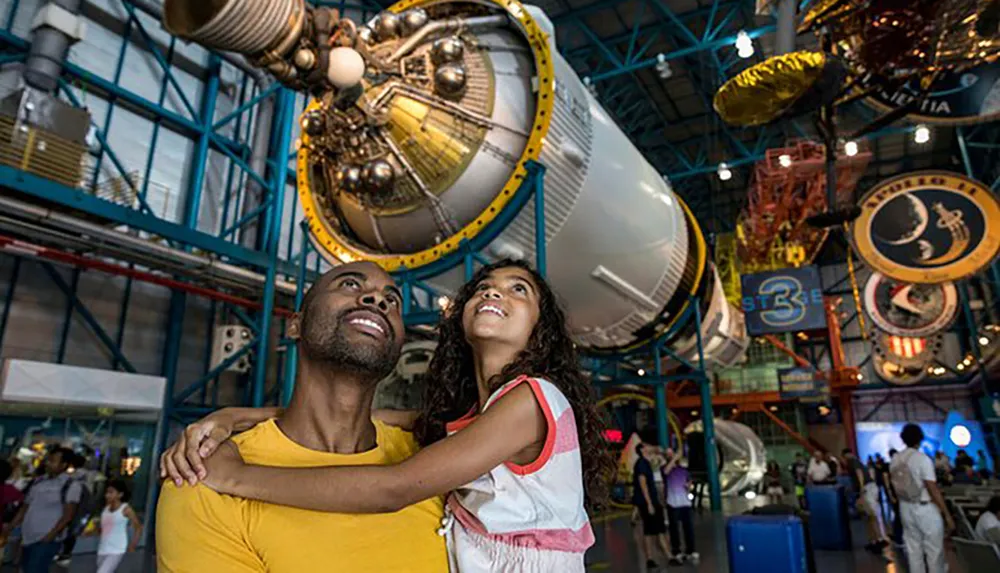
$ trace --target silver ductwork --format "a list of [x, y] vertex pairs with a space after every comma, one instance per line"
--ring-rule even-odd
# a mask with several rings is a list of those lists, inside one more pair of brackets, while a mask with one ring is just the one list
[[[264, 285], [267, 279], [264, 275], [236, 266], [142, 239], [37, 205], [2, 196], [0, 196], [0, 212], [15, 217], [20, 220], [73, 233], [97, 243], [103, 243], [143, 253], [148, 257], [158, 258], [183, 267], [202, 276], [213, 276], [241, 284], [248, 288], [259, 291]], [[285, 295], [294, 296], [296, 292], [295, 284], [281, 280], [275, 280], [276, 291]]]

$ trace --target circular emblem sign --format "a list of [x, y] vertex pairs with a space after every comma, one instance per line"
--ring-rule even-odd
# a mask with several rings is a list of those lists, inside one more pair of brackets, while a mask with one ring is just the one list
[[903, 283], [887, 277], [881, 273], [874, 272], [866, 283], [863, 300], [867, 313], [878, 328], [890, 334], [905, 337], [924, 337], [941, 331], [951, 324], [957, 313], [958, 303], [957, 290], [954, 284], [950, 282], [938, 284], [919, 284]]
[[958, 280], [977, 272], [991, 262], [1000, 249], [1000, 233], [988, 233], [988, 224], [1000, 222], [1000, 206], [988, 187], [974, 180], [954, 173], [939, 171], [922, 171], [891, 178], [874, 187], [861, 201], [861, 215], [853, 222], [851, 237], [857, 254], [874, 269], [897, 281], [920, 284], [933, 284]]
[[[985, 122], [996, 118], [1000, 113], [1000, 62], [994, 62], [963, 70], [942, 72], [930, 87], [930, 92], [915, 112], [907, 116], [912, 119], [931, 123], [964, 124]], [[878, 72], [864, 71], [858, 84], [858, 90], [875, 90], [866, 101], [883, 110], [898, 108], [920, 98], [922, 93], [919, 78], [901, 86]]]
[[928, 367], [940, 351], [943, 343], [943, 337], [940, 333], [926, 337], [904, 337], [893, 335], [873, 329], [871, 336], [873, 344], [873, 365], [878, 376], [887, 382], [897, 385], [907, 385], [916, 383], [926, 377]]

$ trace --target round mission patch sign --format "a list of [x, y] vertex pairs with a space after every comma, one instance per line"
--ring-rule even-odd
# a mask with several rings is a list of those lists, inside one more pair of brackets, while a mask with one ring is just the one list
[[1000, 205], [988, 187], [968, 177], [945, 171], [921, 171], [895, 177], [882, 182], [867, 193], [861, 202], [861, 215], [852, 223], [851, 238], [857, 254], [875, 270], [897, 281], [919, 284], [933, 284], [957, 280], [976, 273], [991, 262], [1000, 250], [1000, 232], [989, 233], [989, 225], [997, 225], [1000, 220]]
[[957, 290], [953, 282], [934, 284], [918, 284], [904, 283], [891, 279], [880, 273], [876, 272], [871, 275], [865, 287], [863, 297], [865, 309], [872, 320], [879, 329], [893, 335], [905, 337], [925, 337], [944, 330], [952, 323], [957, 313], [958, 305]]

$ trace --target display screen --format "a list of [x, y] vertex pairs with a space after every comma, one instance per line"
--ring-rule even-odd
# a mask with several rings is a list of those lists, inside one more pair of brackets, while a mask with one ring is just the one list
[[[881, 454], [885, 460], [889, 459], [888, 451], [893, 448], [900, 452], [906, 447], [899, 435], [907, 422], [862, 422], [856, 424], [856, 430], [859, 459], [866, 462], [869, 456], [874, 457], [876, 453]], [[917, 424], [924, 430], [925, 437], [920, 449], [929, 456], [933, 457], [940, 447], [944, 429], [944, 423], [925, 422]]]

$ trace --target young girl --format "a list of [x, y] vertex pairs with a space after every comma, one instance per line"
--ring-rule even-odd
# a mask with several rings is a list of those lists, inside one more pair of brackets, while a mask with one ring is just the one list
[[[125, 483], [121, 480], [115, 479], [108, 482], [106, 486], [105, 495], [106, 505], [101, 515], [97, 531], [85, 533], [90, 536], [99, 533], [100, 537], [97, 555], [97, 573], [114, 573], [120, 564], [126, 552], [131, 553], [135, 550], [142, 533], [143, 527], [132, 508], [128, 504], [129, 494]], [[128, 528], [130, 523], [134, 529], [130, 543]]]
[[[446, 516], [439, 533], [446, 537], [453, 572], [584, 572], [583, 553], [595, 542], [584, 504], [601, 502], [614, 465], [601, 442], [601, 426], [589, 379], [581, 372], [574, 346], [566, 330], [564, 316], [545, 280], [522, 262], [502, 261], [481, 269], [459, 292], [439, 328], [439, 343], [427, 375], [428, 391], [416, 434], [425, 449], [398, 465], [314, 468], [282, 468], [245, 465], [233, 448], [224, 447], [206, 461], [205, 484], [222, 493], [313, 510], [349, 513], [389, 513], [432, 496], [448, 494]], [[207, 436], [209, 428], [247, 427], [255, 414], [244, 409], [214, 414], [215, 419], [189, 431], [189, 435]], [[203, 457], [220, 436], [217, 431], [198, 451]], [[184, 445], [178, 444], [165, 456], [183, 455]], [[170, 474], [175, 481], [186, 477]]]

